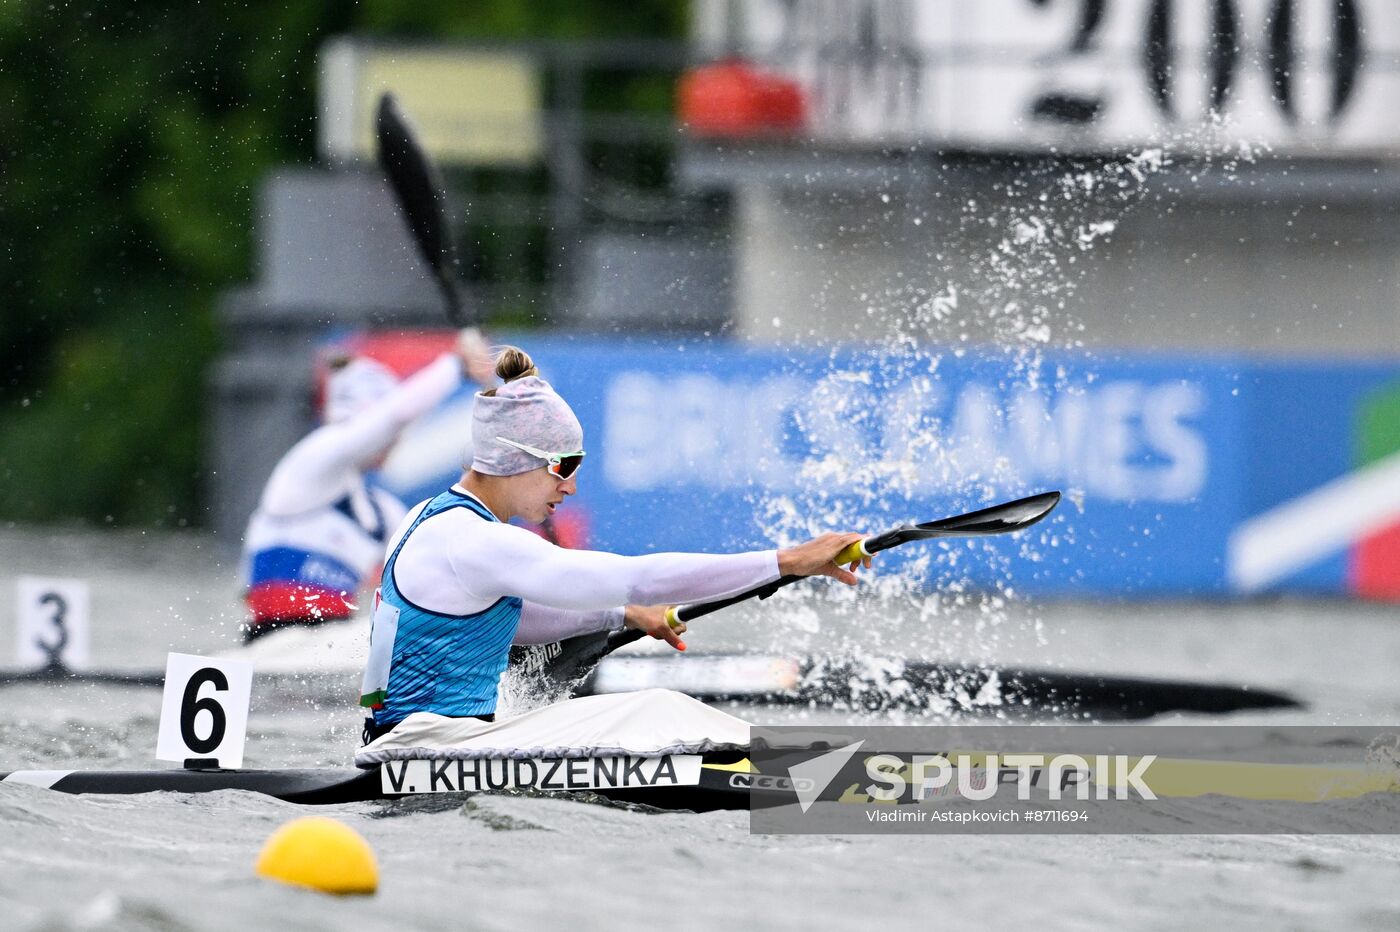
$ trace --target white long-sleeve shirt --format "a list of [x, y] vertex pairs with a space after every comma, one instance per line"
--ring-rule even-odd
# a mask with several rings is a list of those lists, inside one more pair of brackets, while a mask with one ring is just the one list
[[[635, 556], [561, 548], [520, 527], [483, 520], [466, 509], [451, 509], [423, 522], [406, 541], [396, 560], [393, 581], [401, 594], [416, 605], [437, 613], [462, 616], [485, 610], [502, 597], [516, 596], [524, 600], [515, 644], [545, 643], [573, 635], [622, 626], [625, 604], [678, 604], [722, 597], [773, 581], [779, 576], [776, 550], [720, 555], [685, 553], [663, 553]], [[385, 551], [391, 554], [422, 508], [420, 504], [404, 519]]]

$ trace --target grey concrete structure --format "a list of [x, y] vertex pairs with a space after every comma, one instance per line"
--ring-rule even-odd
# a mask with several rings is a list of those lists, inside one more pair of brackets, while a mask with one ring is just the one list
[[[1159, 170], [1124, 176], [1122, 162], [1074, 163], [1045, 159], [924, 153], [818, 152], [779, 145], [735, 147], [695, 145], [682, 158], [682, 178], [694, 188], [734, 193], [735, 332], [752, 341], [881, 340], [896, 332], [936, 343], [1036, 341], [1047, 335], [1051, 345], [1361, 357], [1400, 352], [1400, 170], [1393, 162], [1263, 161], [1235, 165], [1179, 159]], [[1065, 198], [1068, 180], [1086, 172], [1101, 180], [1097, 192]]]
[[687, 232], [672, 236], [617, 233], [602, 233], [590, 236], [581, 252], [580, 275], [576, 291], [578, 298], [570, 316], [570, 325], [607, 332], [629, 328], [635, 330], [687, 330], [717, 332], [728, 325], [732, 301], [732, 251], [726, 241], [712, 241]]

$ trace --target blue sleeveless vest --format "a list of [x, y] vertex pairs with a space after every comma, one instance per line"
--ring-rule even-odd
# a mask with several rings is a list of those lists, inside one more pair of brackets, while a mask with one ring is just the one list
[[394, 578], [396, 560], [407, 540], [423, 522], [452, 508], [466, 508], [485, 521], [498, 520], [476, 499], [451, 489], [429, 500], [385, 562], [372, 625], [369, 661], [362, 688], [361, 705], [370, 707], [376, 726], [393, 725], [415, 711], [458, 717], [483, 715], [495, 712], [498, 680], [507, 666], [510, 647], [520, 619], [522, 599], [506, 596], [480, 612], [463, 616], [434, 612], [410, 602], [397, 588]]

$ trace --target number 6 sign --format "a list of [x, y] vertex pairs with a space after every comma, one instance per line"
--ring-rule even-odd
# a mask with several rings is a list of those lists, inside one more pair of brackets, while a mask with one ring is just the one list
[[160, 760], [187, 762], [195, 760], [216, 761], [221, 768], [239, 768], [242, 764], [253, 669], [250, 661], [222, 658], [215, 659], [170, 652], [167, 662], [156, 756]]

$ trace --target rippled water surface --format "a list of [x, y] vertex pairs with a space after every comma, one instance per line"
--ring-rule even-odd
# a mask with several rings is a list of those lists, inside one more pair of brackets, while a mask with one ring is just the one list
[[[232, 791], [201, 796], [80, 797], [0, 785], [0, 833], [6, 841], [7, 870], [0, 873], [0, 927], [7, 929], [535, 928], [858, 927], [876, 923], [1043, 923], [1047, 928], [1170, 927], [1203, 920], [1254, 928], [1400, 928], [1400, 841], [1391, 836], [1222, 837], [763, 837], [749, 835], [747, 813], [653, 814], [562, 800], [506, 797], [354, 804], [315, 810], [342, 819], [365, 835], [381, 860], [381, 891], [373, 898], [334, 899], [260, 881], [251, 866], [265, 837], [304, 808]], [[1306, 711], [1236, 721], [1331, 724], [1400, 722], [1400, 611], [1339, 603], [1116, 606], [1069, 604], [940, 609], [932, 615], [915, 607], [903, 614], [883, 601], [875, 616], [808, 603], [769, 606], [697, 623], [690, 638], [695, 651], [836, 638], [858, 642], [865, 626], [879, 626], [885, 651], [903, 641], [962, 659], [1240, 682], [1291, 691], [1309, 703]], [[239, 620], [233, 564], [199, 536], [0, 531], [0, 653], [12, 642], [13, 577], [26, 573], [85, 576], [92, 584], [94, 664], [112, 668], [159, 669], [168, 650], [211, 652], [228, 648]], [[155, 689], [31, 686], [3, 689], [6, 714], [0, 722], [0, 768], [153, 767], [159, 696]], [[248, 766], [345, 765], [359, 733], [353, 680], [309, 683], [257, 681], [249, 732]], [[771, 721], [779, 713], [753, 708], [737, 710], [755, 722]], [[801, 617], [802, 638], [788, 637], [783, 622]]]

